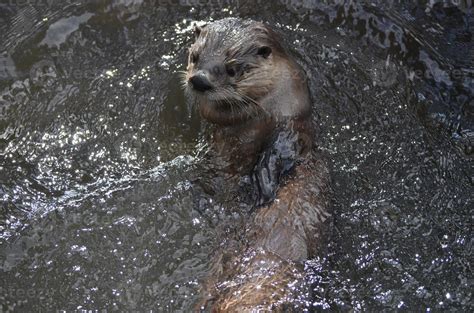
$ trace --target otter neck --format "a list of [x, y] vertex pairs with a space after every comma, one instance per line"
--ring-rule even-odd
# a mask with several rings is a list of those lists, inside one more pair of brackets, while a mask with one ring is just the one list
[[276, 127], [276, 121], [271, 117], [268, 116], [257, 119], [253, 119], [234, 125], [227, 126], [215, 125], [213, 127], [212, 149], [216, 152], [218, 157], [224, 162], [224, 170], [230, 174], [246, 174], [250, 172], [269, 138]]

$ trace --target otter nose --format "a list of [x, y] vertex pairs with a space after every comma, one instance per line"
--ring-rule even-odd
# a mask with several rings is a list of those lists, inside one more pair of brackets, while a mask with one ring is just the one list
[[204, 92], [212, 89], [213, 87], [206, 75], [202, 73], [197, 73], [189, 79], [190, 82], [195, 90], [202, 92]]

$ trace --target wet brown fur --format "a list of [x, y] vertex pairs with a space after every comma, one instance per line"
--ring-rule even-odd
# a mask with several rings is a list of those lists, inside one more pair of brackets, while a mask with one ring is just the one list
[[[245, 240], [218, 250], [213, 259], [213, 267], [203, 285], [203, 300], [198, 305], [196, 310], [209, 309], [213, 312], [251, 312], [290, 311], [294, 291], [289, 286], [302, 283], [304, 275], [301, 262], [313, 256], [321, 245], [325, 221], [329, 216], [326, 203], [328, 172], [312, 144], [314, 133], [312, 125], [310, 100], [304, 73], [283, 47], [281, 38], [266, 25], [254, 21], [235, 19], [224, 19], [197, 29], [196, 42], [190, 47], [188, 66], [183, 78], [187, 94], [196, 104], [202, 117], [216, 126], [211, 145], [229, 166], [227, 170], [233, 174], [248, 174], [255, 165], [272, 135], [279, 127], [291, 131], [299, 147], [296, 165], [280, 184], [276, 198], [273, 202], [257, 209], [250, 222], [245, 224]], [[215, 89], [204, 94], [193, 91], [188, 81], [198, 70], [205, 70]], [[237, 63], [241, 73], [233, 77], [223, 75], [222, 71], [231, 68]], [[259, 56], [260, 47], [271, 47], [271, 54]], [[217, 69], [215, 74], [210, 72], [212, 68]]]

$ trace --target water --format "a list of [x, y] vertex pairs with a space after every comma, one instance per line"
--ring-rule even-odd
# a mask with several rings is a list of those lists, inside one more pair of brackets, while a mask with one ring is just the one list
[[[359, 2], [303, 1], [259, 2], [213, 1], [203, 5], [174, 1], [9, 1], [0, 2], [0, 194], [2, 203], [0, 223], [1, 310], [21, 312], [88, 309], [93, 310], [189, 312], [198, 298], [199, 281], [205, 277], [213, 250], [219, 242], [216, 223], [225, 212], [225, 201], [204, 193], [196, 194], [192, 178], [202, 174], [197, 151], [203, 146], [200, 117], [186, 106], [176, 72], [183, 70], [193, 22], [232, 16], [263, 20], [280, 29], [307, 74], [321, 133], [314, 139], [327, 156], [332, 178], [334, 223], [327, 250], [306, 264], [307, 277], [314, 289], [308, 310], [361, 311], [472, 311], [472, 252], [474, 104], [474, 59], [472, 2], [461, 1], [456, 7], [432, 1]], [[203, 214], [202, 205], [213, 212]]]

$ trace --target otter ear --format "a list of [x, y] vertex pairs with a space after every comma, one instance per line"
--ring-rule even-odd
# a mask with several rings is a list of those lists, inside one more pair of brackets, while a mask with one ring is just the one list
[[200, 35], [202, 31], [202, 29], [207, 25], [199, 26], [195, 23], [194, 26], [194, 30], [193, 28], [194, 34], [194, 38], [197, 39]]
[[266, 46], [263, 46], [258, 49], [257, 54], [265, 58], [269, 58], [267, 57], [272, 53], [272, 49], [270, 47]]

